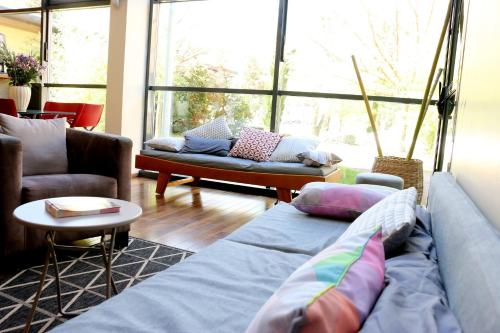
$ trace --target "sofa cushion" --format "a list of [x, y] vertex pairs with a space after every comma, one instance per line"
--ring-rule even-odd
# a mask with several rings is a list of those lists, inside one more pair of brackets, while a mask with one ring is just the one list
[[353, 221], [372, 206], [397, 190], [388, 187], [373, 185], [353, 185], [332, 183], [320, 182], [312, 182], [305, 185], [301, 190], [299, 196], [293, 200], [292, 205], [299, 210], [309, 214], [334, 218], [347, 221]]
[[189, 130], [184, 133], [185, 136], [194, 136], [211, 139], [232, 139], [233, 135], [228, 125], [225, 117], [219, 117], [207, 123], [193, 129]]
[[286, 203], [281, 203], [268, 210], [226, 237], [227, 240], [281, 251], [314, 255], [334, 243], [350, 224], [342, 221], [311, 216], [299, 211], [292, 206]]
[[185, 138], [185, 144], [179, 152], [183, 153], [206, 154], [220, 156], [227, 156], [230, 150], [231, 140], [223, 139], [210, 139], [186, 135]]
[[384, 277], [384, 251], [381, 239], [382, 235], [381, 228], [379, 227], [374, 230], [356, 234], [327, 248], [309, 260], [294, 272], [273, 295], [259, 311], [246, 332], [251, 333], [287, 333], [291, 332], [314, 333], [318, 332], [333, 333], [347, 333], [356, 332], [365, 320], [383, 287]]
[[386, 261], [385, 282], [385, 287], [360, 332], [365, 333], [405, 332], [412, 333], [437, 333], [441, 332], [460, 333], [461, 329], [455, 316], [449, 307], [442, 279], [439, 272], [437, 258], [430, 230], [429, 213], [417, 205], [417, 223], [406, 243], [402, 246], [398, 255]]
[[183, 137], [156, 137], [145, 142], [146, 145], [151, 148], [161, 150], [163, 151], [178, 152], [182, 149], [185, 143], [185, 138]]
[[55, 328], [52, 332], [152, 332], [177, 332], [181, 333], [210, 332], [227, 333], [244, 332], [259, 309], [273, 293], [294, 270], [311, 257], [305, 255], [285, 253], [232, 242], [224, 240], [220, 240], [202, 251], [137, 285], [124, 291], [117, 296], [91, 309], [87, 312]]
[[337, 169], [334, 167], [330, 167], [314, 168], [305, 166], [300, 163], [266, 162], [257, 162], [250, 160], [232, 157], [225, 157], [203, 154], [182, 154], [155, 150], [153, 149], [141, 150], [141, 155], [164, 159], [170, 161], [195, 165], [200, 166], [230, 170], [245, 171], [261, 173], [284, 174], [313, 175], [311, 176], [326, 176]]
[[299, 161], [308, 166], [314, 167], [331, 166], [339, 163], [343, 160], [335, 154], [331, 152], [319, 151], [306, 151], [298, 154], [297, 157]]
[[261, 162], [268, 161], [272, 153], [275, 149], [281, 139], [281, 135], [274, 133], [251, 128], [246, 127], [241, 131], [240, 136], [234, 147], [230, 150], [229, 156], [243, 158]]
[[500, 324], [500, 268], [498, 255], [500, 251], [500, 234], [479, 210], [462, 189], [451, 174], [441, 173], [435, 173], [432, 178], [429, 192], [428, 207], [432, 217], [432, 231], [439, 260], [439, 267], [449, 301], [450, 307], [455, 314], [464, 332], [499, 332]]
[[117, 183], [115, 178], [89, 174], [56, 174], [54, 175], [24, 176], [22, 180], [22, 198], [23, 202], [28, 202], [52, 197], [73, 196], [93, 196], [117, 198]]
[[396, 250], [404, 243], [414, 227], [416, 219], [415, 213], [417, 193], [416, 189], [412, 187], [401, 191], [397, 191], [384, 199], [377, 203], [365, 212], [352, 223], [341, 238], [347, 238], [354, 234], [368, 230], [378, 225], [382, 226], [384, 247], [385, 249], [386, 257], [391, 257]]
[[299, 154], [308, 151], [316, 149], [320, 142], [318, 139], [301, 137], [287, 136], [288, 137], [283, 137], [274, 151], [271, 155], [270, 161], [277, 162], [294, 162], [299, 163], [300, 161], [297, 156]]
[[68, 170], [68, 161], [66, 145], [66, 119], [62, 118], [46, 120], [34, 119], [23, 119], [0, 114], [0, 132], [20, 139], [23, 147], [23, 175], [27, 176], [31, 175], [52, 174], [66, 173]]

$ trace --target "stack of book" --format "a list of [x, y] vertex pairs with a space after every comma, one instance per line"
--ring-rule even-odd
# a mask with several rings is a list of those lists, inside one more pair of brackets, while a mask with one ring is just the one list
[[75, 198], [63, 198], [49, 199], [45, 201], [46, 211], [54, 217], [56, 218], [73, 217], [77, 216], [96, 215], [114, 213], [120, 212], [120, 206], [110, 200], [101, 198], [89, 198], [78, 198], [76, 201]]

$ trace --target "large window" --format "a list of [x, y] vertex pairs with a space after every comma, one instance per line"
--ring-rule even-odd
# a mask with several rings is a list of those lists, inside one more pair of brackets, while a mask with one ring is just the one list
[[[321, 138], [324, 148], [339, 152], [348, 166], [369, 170], [376, 152], [373, 136], [351, 61], [351, 55], [356, 55], [375, 114], [385, 155], [404, 156], [409, 146], [424, 89], [448, 3], [444, 0], [384, 0], [380, 1], [358, 0], [351, 1], [259, 0], [163, 1], [154, 1], [151, 22], [151, 39], [146, 136], [178, 135], [219, 115], [225, 115], [236, 135], [243, 126], [252, 126], [287, 134], [316, 136]], [[425, 169], [431, 169], [436, 135], [437, 115], [436, 108], [432, 105], [419, 137], [415, 157], [424, 160]]]
[[[110, 12], [109, 7], [99, 7], [95, 8], [85, 8], [54, 10], [49, 10], [49, 71], [47, 87], [48, 87], [48, 99], [52, 101], [65, 102], [78, 102], [100, 104], [106, 105], [106, 94], [109, 24], [109, 18]], [[96, 130], [103, 131], [105, 124], [103, 115]]]

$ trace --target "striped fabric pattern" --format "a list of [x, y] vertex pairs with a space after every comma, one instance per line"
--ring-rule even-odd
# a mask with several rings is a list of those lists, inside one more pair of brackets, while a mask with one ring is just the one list
[[352, 332], [357, 332], [365, 320], [383, 288], [384, 282], [384, 251], [381, 239], [382, 235], [381, 228], [376, 229], [358, 234], [332, 245], [315, 256], [295, 271], [271, 297], [260, 310], [248, 328], [246, 333], [278, 333], [299, 332], [304, 333], [323, 332], [327, 333]]

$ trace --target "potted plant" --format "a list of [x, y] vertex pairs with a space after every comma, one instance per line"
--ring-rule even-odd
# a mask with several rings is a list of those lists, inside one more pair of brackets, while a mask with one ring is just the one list
[[8, 50], [4, 42], [2, 43], [0, 49], [0, 62], [3, 62], [6, 66], [10, 81], [9, 93], [9, 97], [15, 101], [17, 110], [21, 112], [27, 109], [31, 96], [31, 88], [30, 84], [38, 79], [44, 69], [43, 67], [36, 58], [30, 55], [18, 54]]

